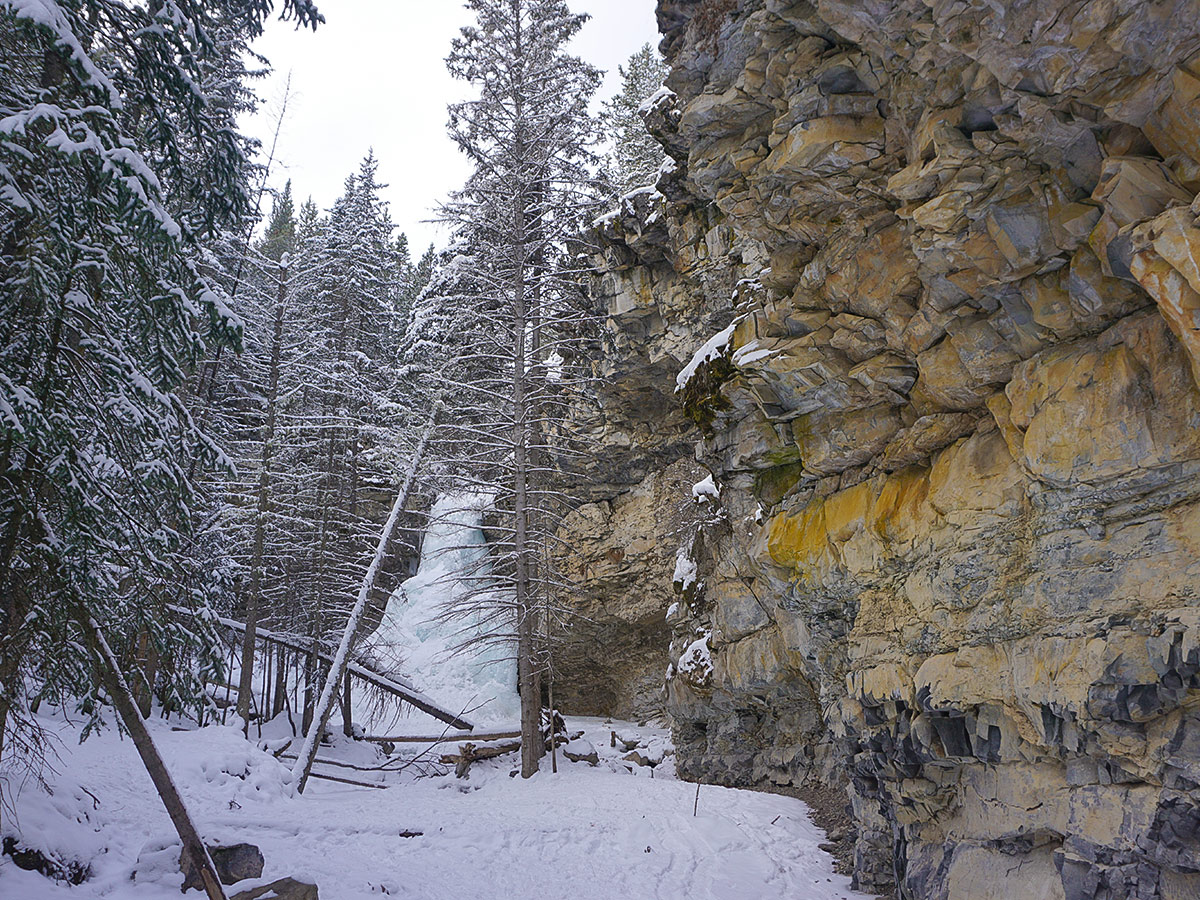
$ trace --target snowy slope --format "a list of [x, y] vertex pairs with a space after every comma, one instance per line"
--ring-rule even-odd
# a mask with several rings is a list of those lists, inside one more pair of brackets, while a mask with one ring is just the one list
[[[818, 846], [825, 836], [810, 823], [804, 805], [792, 798], [709, 786], [700, 788], [698, 815], [693, 816], [696, 787], [673, 778], [669, 755], [651, 779], [649, 769], [622, 765], [609, 743], [609, 729], [637, 733], [635, 725], [587, 720], [587, 738], [604, 757], [597, 768], [560, 759], [558, 775], [545, 770], [528, 781], [510, 777], [516, 754], [473, 766], [469, 780], [388, 775], [392, 787], [378, 791], [314, 781], [302, 798], [287, 790], [284, 765], [244, 742], [234, 727], [175, 732], [154, 718], [155, 735], [208, 842], [249, 841], [260, 846], [268, 862], [262, 881], [240, 883], [238, 889], [289, 875], [318, 883], [322, 900], [352, 900], [390, 896], [426, 900], [494, 900], [538, 896], [594, 900], [621, 898], [744, 900], [791, 897], [818, 900], [857, 897]], [[108, 732], [77, 746], [77, 731], [59, 721], [46, 720], [64, 741], [53, 798], [28, 787], [18, 798], [23, 842], [86, 858], [94, 876], [78, 887], [59, 886], [40, 875], [18, 870], [7, 857], [0, 860], [0, 896], [8, 900], [179, 900], [178, 846], [131, 744]], [[364, 762], [377, 751], [360, 743], [321, 751]]]

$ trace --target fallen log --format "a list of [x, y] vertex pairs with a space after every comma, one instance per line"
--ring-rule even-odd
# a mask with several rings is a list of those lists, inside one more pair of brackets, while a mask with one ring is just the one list
[[371, 788], [376, 789], [387, 789], [388, 785], [376, 783], [369, 783], [326, 774], [319, 774], [311, 771], [309, 777], [354, 786]]
[[[382, 767], [377, 766], [371, 767], [358, 766], [353, 764], [318, 757], [313, 761], [318, 764], [364, 772], [372, 772], [383, 771]], [[277, 758], [294, 762], [298, 760], [299, 756], [288, 754], [280, 754]]]
[[464, 734], [460, 733], [450, 733], [439, 735], [416, 735], [382, 736], [370, 735], [364, 736], [361, 740], [377, 743], [427, 743], [431, 744], [446, 743], [465, 740], [480, 741], [514, 738], [521, 736], [519, 731], [505, 731], [501, 732], [485, 732]]
[[440, 762], [444, 764], [454, 764], [457, 778], [465, 778], [472, 763], [484, 759], [494, 758], [520, 749], [522, 743], [517, 740], [477, 745], [472, 742], [461, 743], [457, 754], [449, 753], [441, 755]]
[[110, 647], [97, 620], [80, 607], [76, 611], [76, 617], [96, 658], [100, 679], [132, 740], [159, 797], [182, 843], [184, 856], [190, 863], [198, 882], [210, 900], [227, 900], [212, 859], [171, 776], [143, 719], [117, 659]]
[[[473, 723], [438, 705], [411, 685], [401, 680], [370, 669], [360, 663], [349, 663], [346, 668], [355, 677], [399, 698], [455, 728], [471, 731], [474, 727]], [[313, 642], [308, 638], [257, 628], [256, 639], [302, 653], [313, 653]], [[213, 620], [222, 626], [244, 635], [246, 624], [221, 616], [212, 616]], [[315, 655], [325, 663], [333, 665], [333, 657], [318, 648]], [[178, 607], [171, 607], [176, 611], [192, 615], [191, 611]]]

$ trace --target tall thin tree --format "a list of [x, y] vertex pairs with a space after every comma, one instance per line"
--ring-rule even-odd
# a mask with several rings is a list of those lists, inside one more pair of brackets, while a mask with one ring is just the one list
[[556, 350], [574, 337], [572, 300], [579, 288], [569, 244], [581, 208], [591, 206], [589, 167], [594, 128], [586, 107], [599, 82], [599, 72], [566, 52], [567, 44], [588, 18], [570, 12], [564, 0], [468, 0], [477, 24], [463, 28], [447, 60], [451, 73], [478, 88], [479, 98], [450, 106], [450, 135], [474, 165], [474, 175], [442, 210], [475, 259], [473, 284], [458, 299], [470, 308], [460, 339], [475, 371], [461, 386], [462, 415], [448, 415], [451, 430], [464, 435], [461, 470], [470, 486], [489, 485], [504, 522], [489, 583], [499, 580], [507, 586], [504, 614], [510, 619], [499, 637], [514, 640], [521, 700], [522, 776], [532, 776], [542, 755], [540, 674], [544, 666], [538, 623], [554, 584], [543, 550], [554, 522], [549, 509], [548, 398], [557, 389], [552, 377], [562, 378], [564, 356]]

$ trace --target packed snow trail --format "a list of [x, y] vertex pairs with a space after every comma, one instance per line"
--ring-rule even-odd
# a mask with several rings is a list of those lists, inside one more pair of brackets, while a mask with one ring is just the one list
[[[488, 492], [443, 495], [433, 506], [425, 534], [418, 571], [390, 599], [382, 622], [369, 643], [381, 660], [398, 659], [398, 671], [441, 705], [462, 713], [482, 730], [519, 723], [520, 703], [516, 688], [516, 664], [513, 648], [502, 645], [479, 645], [464, 653], [454, 653], [456, 646], [482, 629], [477, 619], [439, 620], [446, 604], [466, 599], [489, 574], [482, 520], [492, 501]], [[421, 714], [400, 724], [418, 733], [428, 732], [430, 719]]]
[[[237, 883], [230, 894], [288, 876], [318, 884], [321, 900], [376, 900], [388, 896], [422, 900], [500, 900], [540, 896], [593, 900], [652, 897], [661, 900], [840, 900], [864, 897], [850, 890], [848, 878], [833, 873], [832, 859], [818, 848], [825, 835], [810, 822], [804, 804], [792, 798], [705, 785], [700, 790], [698, 815], [693, 816], [696, 786], [674, 779], [669, 755], [650, 778], [650, 769], [620, 763], [621, 750], [609, 748], [609, 730], [647, 733], [630, 724], [568, 719], [568, 727], [587, 726], [586, 737], [601, 754], [599, 767], [562, 760], [557, 775], [544, 770], [527, 781], [509, 776], [518, 762], [516, 754], [474, 765], [467, 781], [451, 775], [414, 780], [404, 774], [386, 776], [392, 786], [384, 791], [313, 782], [302, 797], [287, 787], [287, 768], [245, 741], [235, 726], [176, 732], [156, 717], [150, 725], [208, 843], [250, 842], [260, 847], [267, 862], [262, 878]], [[178, 845], [131, 744], [108, 731], [77, 745], [78, 730], [58, 720], [43, 720], [62, 737], [60, 772], [50, 797], [28, 784], [17, 801], [23, 843], [90, 863], [93, 877], [76, 887], [61, 885], [0, 858], [0, 897], [30, 900], [179, 900]], [[365, 764], [378, 750], [362, 743], [343, 742], [321, 753]], [[661, 743], [664, 732], [650, 732]]]

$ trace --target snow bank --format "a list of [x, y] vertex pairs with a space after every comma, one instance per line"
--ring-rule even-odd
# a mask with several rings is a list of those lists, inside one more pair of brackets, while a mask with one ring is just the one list
[[274, 757], [248, 744], [243, 743], [225, 753], [205, 758], [198, 763], [201, 776], [217, 793], [240, 805], [266, 802], [293, 795], [294, 789], [290, 779], [290, 770], [284, 766]]

